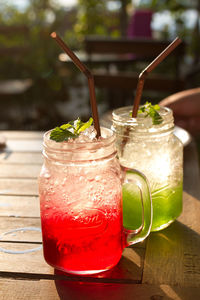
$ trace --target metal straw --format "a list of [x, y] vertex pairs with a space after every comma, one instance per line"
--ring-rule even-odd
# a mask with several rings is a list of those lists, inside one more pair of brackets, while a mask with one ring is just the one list
[[144, 85], [145, 80], [148, 74], [170, 54], [178, 45], [182, 42], [180, 38], [177, 37], [177, 38], [173, 40], [173, 41], [168, 47], [164, 49], [164, 51], [159, 54], [139, 75], [139, 78], [136, 90], [136, 94], [134, 99], [134, 103], [132, 113], [132, 117], [136, 118], [137, 117], [137, 113], [139, 106], [142, 93]]
[[59, 36], [56, 32], [52, 32], [51, 35], [51, 37], [55, 39], [56, 41], [60, 46], [72, 60], [77, 67], [79, 68], [79, 70], [85, 74], [88, 80], [89, 89], [90, 97], [90, 101], [93, 119], [94, 121], [94, 126], [97, 132], [97, 138], [101, 135], [97, 107], [95, 91], [94, 80], [92, 73], [90, 71], [79, 59], [69, 48], [65, 43]]

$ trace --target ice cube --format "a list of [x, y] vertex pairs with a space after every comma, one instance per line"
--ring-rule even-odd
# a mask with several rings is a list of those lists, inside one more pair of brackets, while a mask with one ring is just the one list
[[88, 128], [82, 132], [80, 134], [76, 139], [69, 139], [68, 142], [79, 143], [83, 143], [88, 142], [95, 141], [97, 140], [96, 135], [97, 134], [96, 131], [93, 126], [92, 126]]

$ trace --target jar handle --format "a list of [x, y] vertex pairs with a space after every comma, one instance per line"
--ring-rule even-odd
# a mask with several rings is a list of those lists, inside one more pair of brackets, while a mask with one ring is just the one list
[[[123, 210], [127, 205], [126, 210], [128, 210], [127, 219], [123, 212], [123, 222], [124, 226], [123, 229], [124, 247], [140, 242], [146, 238], [150, 232], [152, 223], [152, 218], [153, 212], [151, 195], [148, 181], [145, 175], [137, 170], [128, 168], [121, 166], [123, 177], [122, 189], [123, 193]], [[129, 209], [130, 201], [135, 203], [139, 201], [140, 200], [141, 213], [140, 218], [142, 217], [142, 221], [140, 226], [135, 230], [126, 228], [131, 226], [131, 219], [133, 220], [134, 217], [138, 217], [137, 211], [134, 212], [135, 216], [130, 215], [131, 211]]]

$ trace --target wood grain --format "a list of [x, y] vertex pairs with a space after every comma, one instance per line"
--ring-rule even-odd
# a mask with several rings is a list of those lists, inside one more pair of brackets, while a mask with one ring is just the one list
[[0, 283], [0, 299], [3, 300], [28, 300], [26, 299], [35, 300], [41, 300], [45, 299], [52, 300], [58, 300], [60, 299], [56, 290], [55, 284], [53, 280], [52, 281], [48, 280], [35, 280], [37, 281], [31, 280], [16, 280], [12, 281], [8, 280], [1, 280]]
[[16, 165], [25, 164], [36, 164], [36, 165], [44, 163], [43, 162], [43, 158], [41, 153], [39, 152], [16, 152], [10, 151], [7, 149], [4, 151], [0, 152], [0, 164], [18, 164]]
[[37, 179], [20, 179], [12, 178], [6, 179], [0, 178], [0, 195], [14, 195], [33, 196], [38, 196], [38, 188]]
[[[44, 261], [42, 249], [33, 252], [22, 254], [14, 254], [6, 253], [0, 250], [0, 299], [5, 300], [41, 299], [98, 300], [127, 300], [131, 299], [144, 300], [172, 300], [192, 300], [200, 299], [200, 224], [199, 220], [200, 212], [200, 181], [198, 159], [195, 145], [192, 141], [184, 150], [184, 199], [183, 212], [179, 218], [166, 229], [156, 233], [152, 233], [144, 242], [125, 249], [121, 259], [117, 266], [106, 272], [91, 276], [75, 276], [55, 270]], [[41, 147], [42, 143], [42, 134], [35, 132], [4, 132], [7, 137], [8, 146], [6, 152], [0, 152], [0, 159], [1, 168], [0, 177], [0, 247], [10, 250], [20, 250], [31, 249], [42, 245], [42, 239], [41, 232], [23, 230], [4, 235], [7, 231], [27, 227], [40, 228], [39, 205], [37, 177], [42, 163]]]
[[33, 139], [40, 139], [42, 140], [44, 132], [36, 131], [10, 131], [2, 130], [0, 134], [6, 136], [7, 140], [16, 139], [20, 139], [18, 140], [24, 139], [28, 140]]
[[84, 283], [82, 284], [74, 282], [66, 282], [62, 280], [56, 280], [55, 282], [57, 290], [61, 299], [80, 300], [103, 300], [107, 299], [114, 300], [131, 300], [129, 299], [138, 300], [184, 300], [199, 299], [200, 293], [200, 288], [181, 288], [173, 286], [163, 285], [156, 285], [126, 284], [110, 284], [92, 283], [94, 284]]
[[39, 205], [39, 198], [36, 196], [14, 196], [0, 195], [0, 216], [4, 216], [13, 217], [11, 216], [18, 217], [38, 217], [40, 216]]
[[[0, 267], [1, 273], [9, 272], [11, 274], [7, 274], [8, 277], [16, 277], [16, 273], [23, 273], [27, 274], [26, 276], [28, 279], [28, 274], [40, 274], [41, 278], [43, 274], [52, 274], [54, 273], [54, 269], [48, 265], [45, 261], [43, 257], [43, 252], [41, 248], [40, 250], [28, 253], [20, 254], [16, 254], [4, 253], [2, 250], [0, 253], [1, 258], [0, 263]], [[29, 249], [33, 249], [40, 246], [40, 244], [28, 243], [12, 243], [0, 242], [0, 247], [7, 250], [14, 251], [24, 251]]]
[[25, 152], [41, 152], [42, 150], [42, 140], [40, 139], [29, 139], [31, 140], [23, 139], [11, 139], [13, 140], [8, 139], [6, 142], [7, 147], [6, 148], [7, 151]]
[[23, 218], [7, 217], [3, 217], [1, 218], [0, 219], [0, 232], [1, 242], [7, 241], [12, 242], [20, 242], [41, 243], [42, 241], [41, 232], [37, 231], [24, 231], [13, 233], [14, 234], [2, 235], [6, 232], [21, 228], [28, 227], [32, 227], [40, 229], [41, 225], [40, 222], [40, 218]]
[[52, 280], [17, 280], [13, 281], [4, 279], [0, 281], [0, 300], [25, 300], [29, 299], [34, 300], [59, 300], [57, 299], [66, 300], [131, 300], [129, 299], [138, 300], [197, 300], [200, 296], [200, 288], [180, 288], [172, 286], [164, 285], [157, 286], [153, 285], [125, 284], [82, 283], [59, 280], [54, 281]]
[[199, 163], [199, 159], [197, 150], [196, 145], [194, 141], [192, 141], [189, 145], [184, 148], [184, 190], [193, 196], [200, 200], [200, 176]]
[[16, 165], [10, 164], [5, 164], [1, 166], [0, 178], [38, 178], [41, 168], [41, 164], [35, 165], [37, 164], [14, 164]]
[[[8, 277], [18, 277], [23, 276], [24, 273], [26, 278], [31, 278], [31, 274], [37, 274], [37, 278], [40, 279], [53, 274], [55, 270], [47, 264], [44, 259], [42, 250], [38, 250], [30, 253], [20, 254], [15, 254], [5, 253], [0, 250], [0, 267], [1, 273]], [[96, 275], [88, 277], [86, 276], [82, 277], [78, 277], [80, 281], [94, 281], [96, 280], [102, 282], [113, 282], [117, 281], [122, 282], [128, 282], [139, 283], [141, 282], [143, 265], [144, 259], [144, 249], [140, 248], [132, 248], [128, 250], [129, 254], [125, 251], [120, 261], [117, 266], [106, 272]], [[40, 245], [33, 242], [32, 243], [14, 242], [10, 243], [0, 241], [0, 248], [12, 251], [23, 251], [28, 249], [32, 249]], [[61, 276], [65, 278], [71, 278], [71, 280], [77, 280], [77, 276], [72, 275], [57, 271], [57, 277]]]
[[172, 285], [198, 287], [200, 284], [200, 256], [199, 252], [200, 246], [200, 236], [197, 234], [188, 227], [177, 221], [171, 225], [171, 226], [159, 233], [154, 233], [150, 235], [147, 245], [143, 277], [143, 283], [154, 284], [163, 284], [163, 283]]

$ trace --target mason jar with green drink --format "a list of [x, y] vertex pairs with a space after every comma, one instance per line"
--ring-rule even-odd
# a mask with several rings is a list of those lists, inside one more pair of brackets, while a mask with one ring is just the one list
[[[112, 128], [116, 134], [116, 145], [118, 153], [118, 157], [121, 165], [125, 167], [138, 169], [145, 174], [149, 181], [152, 196], [153, 212], [153, 221], [151, 231], [157, 231], [166, 227], [170, 224], [181, 214], [182, 210], [183, 171], [183, 146], [180, 140], [174, 134], [174, 125], [173, 112], [168, 108], [164, 107], [152, 106], [149, 102], [140, 108], [136, 119], [131, 117], [131, 107], [123, 107], [113, 111], [113, 123]], [[138, 200], [139, 196], [134, 188], [130, 186], [123, 189], [123, 210], [125, 226], [130, 227], [137, 226], [142, 223], [141, 216], [142, 207]], [[138, 218], [133, 221], [131, 215], [137, 211]], [[133, 201], [133, 195], [136, 200]]]

